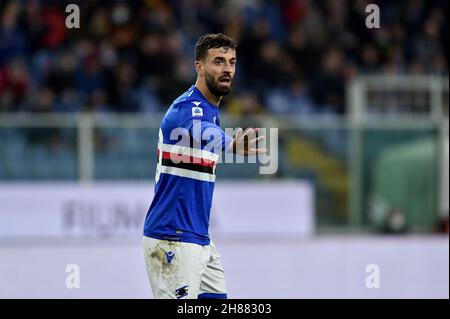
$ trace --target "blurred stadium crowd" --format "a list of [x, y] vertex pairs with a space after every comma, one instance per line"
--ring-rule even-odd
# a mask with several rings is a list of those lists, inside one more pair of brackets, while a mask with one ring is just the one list
[[[114, 1], [101, 0], [63, 1], [0, 1], [0, 112], [163, 112], [174, 99], [194, 82], [193, 53], [195, 42], [202, 33], [223, 32], [238, 39], [238, 68], [233, 94], [224, 101], [226, 112], [237, 114], [271, 113], [324, 114], [345, 114], [345, 85], [355, 75], [363, 73], [408, 74], [448, 74], [448, 0], [381, 1], [349, 0], [218, 1], [208, 0], [162, 1], [158, 0]], [[81, 29], [69, 29], [65, 27], [65, 6], [70, 3], [79, 4], [81, 13]], [[379, 4], [381, 11], [381, 29], [368, 29], [365, 25], [366, 15], [365, 8], [370, 3]]]

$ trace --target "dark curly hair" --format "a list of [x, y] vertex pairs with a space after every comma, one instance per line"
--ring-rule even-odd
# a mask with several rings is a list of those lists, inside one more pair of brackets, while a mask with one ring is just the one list
[[215, 34], [207, 34], [200, 37], [195, 46], [195, 60], [198, 61], [205, 57], [208, 49], [225, 47], [223, 48], [230, 48], [235, 50], [237, 46], [237, 42], [232, 38], [225, 35], [221, 33], [217, 33]]

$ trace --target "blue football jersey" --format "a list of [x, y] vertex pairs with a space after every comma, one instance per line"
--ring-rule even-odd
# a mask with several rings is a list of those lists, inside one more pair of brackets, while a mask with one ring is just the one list
[[208, 231], [215, 179], [215, 170], [221, 152], [228, 148], [233, 139], [220, 128], [218, 107], [210, 104], [196, 87], [192, 86], [189, 90], [176, 99], [170, 107], [161, 122], [157, 152], [158, 160], [155, 179], [155, 194], [145, 219], [144, 236], [160, 239], [195, 243], [207, 246], [210, 242]]

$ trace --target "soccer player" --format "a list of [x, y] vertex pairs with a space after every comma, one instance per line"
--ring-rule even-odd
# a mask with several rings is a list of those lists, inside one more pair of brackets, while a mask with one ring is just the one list
[[236, 65], [236, 41], [221, 33], [203, 35], [197, 42], [195, 48], [195, 67], [197, 74], [196, 83], [174, 101], [163, 118], [160, 128], [157, 154], [158, 158], [156, 176], [155, 195], [145, 219], [143, 242], [146, 266], [154, 298], [182, 299], [213, 298], [227, 298], [227, 293], [224, 273], [216, 247], [209, 237], [208, 230], [215, 178], [215, 169], [221, 152], [232, 152], [244, 155], [262, 154], [266, 152], [266, 148], [256, 148], [257, 142], [263, 140], [263, 136], [257, 137], [257, 129], [250, 128], [244, 131], [240, 127], [233, 138], [225, 133], [220, 127], [218, 107], [222, 97], [230, 93]]

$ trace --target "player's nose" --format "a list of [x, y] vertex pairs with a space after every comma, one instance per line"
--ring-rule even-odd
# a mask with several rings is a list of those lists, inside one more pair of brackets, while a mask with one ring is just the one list
[[232, 68], [230, 64], [228, 63], [224, 63], [223, 70], [223, 72], [226, 72], [231, 74]]

